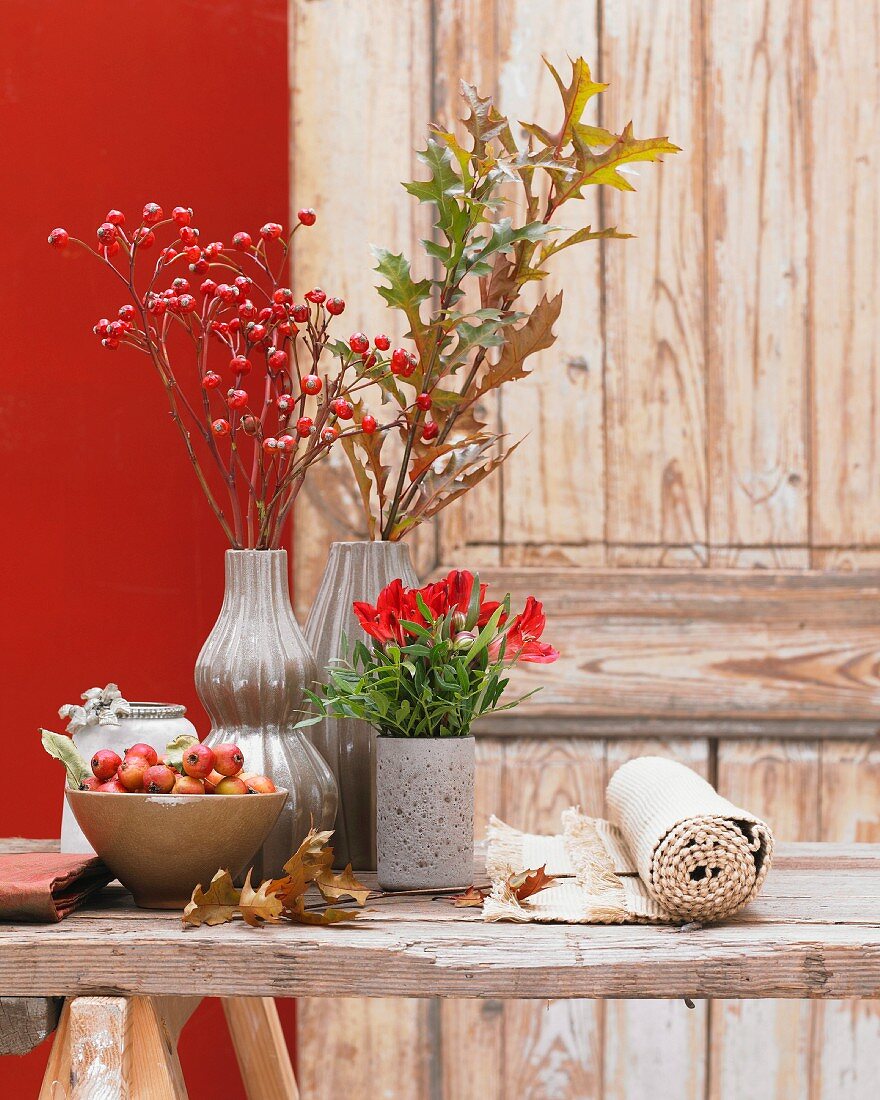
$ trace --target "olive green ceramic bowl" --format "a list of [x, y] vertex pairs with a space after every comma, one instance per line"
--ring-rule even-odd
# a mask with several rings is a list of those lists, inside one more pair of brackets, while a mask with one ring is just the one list
[[158, 795], [80, 791], [68, 788], [65, 795], [80, 827], [97, 854], [143, 908], [182, 908], [189, 900], [197, 883], [207, 886], [217, 869], [228, 869], [234, 877], [244, 871], [277, 820], [288, 793], [282, 789], [270, 794], [224, 795]]

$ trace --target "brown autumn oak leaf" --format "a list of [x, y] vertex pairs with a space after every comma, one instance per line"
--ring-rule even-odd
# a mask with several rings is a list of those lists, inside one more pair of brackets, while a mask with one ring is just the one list
[[516, 900], [520, 902], [535, 894], [556, 884], [558, 880], [556, 876], [546, 875], [546, 864], [537, 869], [530, 869], [508, 877], [506, 884]]
[[236, 914], [241, 892], [234, 886], [231, 875], [228, 870], [217, 870], [206, 891], [200, 884], [195, 887], [191, 900], [183, 911], [183, 924], [198, 927], [204, 924], [211, 926], [222, 924], [232, 920]]
[[259, 927], [267, 923], [277, 923], [281, 918], [283, 907], [281, 899], [271, 892], [272, 883], [268, 881], [263, 881], [255, 891], [251, 884], [251, 870], [249, 870], [240, 893], [238, 905], [238, 910], [246, 924], [252, 927]]
[[452, 896], [450, 899], [455, 907], [463, 908], [468, 907], [482, 907], [484, 901], [488, 892], [471, 884], [464, 893]]

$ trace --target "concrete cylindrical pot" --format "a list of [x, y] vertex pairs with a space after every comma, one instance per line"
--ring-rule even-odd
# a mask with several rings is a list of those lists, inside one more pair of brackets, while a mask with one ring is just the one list
[[470, 886], [473, 881], [475, 743], [473, 737], [401, 738], [378, 736], [377, 741], [377, 845], [379, 886], [384, 889], [446, 889]]

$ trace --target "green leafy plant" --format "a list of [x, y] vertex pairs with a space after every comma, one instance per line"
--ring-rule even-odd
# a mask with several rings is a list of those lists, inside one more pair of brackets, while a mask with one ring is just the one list
[[468, 736], [473, 721], [482, 715], [515, 707], [527, 695], [501, 704], [510, 669], [517, 661], [552, 663], [558, 656], [556, 649], [540, 640], [545, 626], [543, 607], [530, 596], [522, 612], [511, 618], [509, 594], [500, 602], [485, 600], [487, 587], [468, 571], [452, 571], [446, 578], [417, 589], [406, 589], [398, 579], [381, 591], [375, 607], [358, 601], [352, 607], [371, 644], [356, 641], [349, 661], [338, 661], [328, 670], [329, 682], [307, 694], [318, 713], [299, 724], [310, 725], [327, 715], [363, 719], [375, 727], [381, 735], [395, 737], [429, 737]]
[[435, 238], [422, 241], [434, 274], [416, 281], [408, 258], [381, 248], [373, 249], [383, 284], [377, 289], [389, 306], [404, 314], [416, 353], [397, 348], [391, 357], [391, 375], [379, 380], [385, 401], [397, 404], [396, 432], [402, 446], [389, 458], [388, 434], [351, 435], [342, 441], [356, 477], [372, 538], [396, 539], [464, 494], [498, 467], [515, 450], [481, 421], [476, 406], [484, 395], [506, 383], [528, 376], [527, 358], [554, 343], [553, 327], [562, 308], [562, 293], [541, 297], [532, 309], [517, 309], [523, 288], [548, 276], [547, 263], [563, 249], [590, 241], [631, 236], [614, 228], [562, 227], [561, 208], [584, 197], [590, 185], [634, 190], [620, 168], [680, 150], [665, 137], [637, 139], [630, 123], [619, 133], [583, 122], [588, 103], [608, 86], [594, 81], [585, 60], [572, 60], [569, 84], [545, 61], [560, 92], [562, 112], [555, 131], [533, 123], [520, 123], [529, 141], [521, 148], [509, 120], [471, 84], [461, 83], [461, 94], [467, 108], [465, 145], [453, 130], [435, 125], [420, 156], [429, 178], [403, 184], [411, 196], [434, 207]]

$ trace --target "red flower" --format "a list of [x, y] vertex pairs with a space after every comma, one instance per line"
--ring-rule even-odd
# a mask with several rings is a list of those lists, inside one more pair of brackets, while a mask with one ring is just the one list
[[401, 625], [401, 620], [411, 619], [411, 608], [415, 604], [407, 598], [411, 594], [404, 588], [401, 579], [395, 579], [381, 591], [375, 607], [365, 602], [357, 601], [353, 603], [353, 610], [361, 626], [367, 634], [383, 644], [393, 641], [400, 645], [405, 644], [406, 634]]
[[[453, 570], [441, 584], [445, 585], [447, 598], [446, 610], [454, 608], [463, 615], [467, 613], [470, 605], [475, 577], [471, 572]], [[488, 585], [480, 584], [479, 601], [479, 613], [476, 627], [483, 628], [500, 605], [497, 601], [485, 601]]]
[[[528, 596], [523, 612], [512, 620], [506, 635], [505, 659], [510, 660], [547, 664], [555, 662], [560, 653], [549, 644], [540, 642], [546, 623], [543, 605], [532, 596]], [[490, 657], [496, 655], [500, 646], [500, 640], [490, 648]]]

